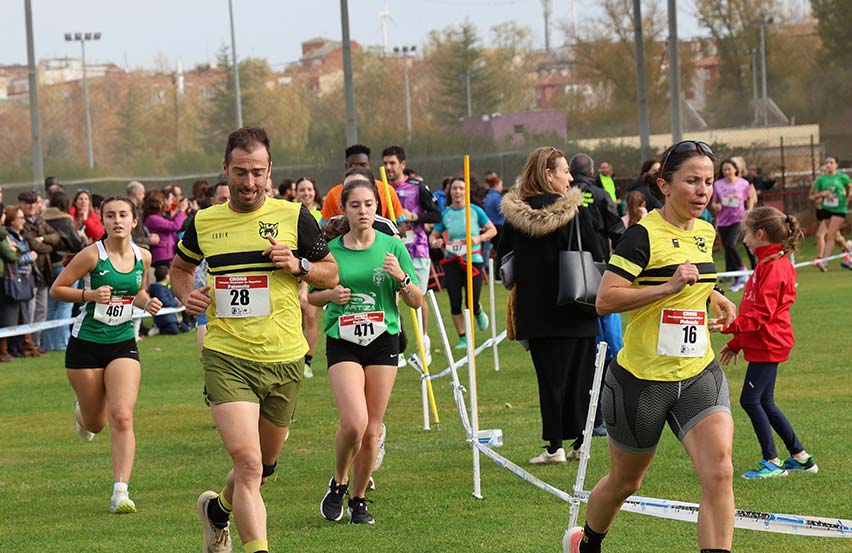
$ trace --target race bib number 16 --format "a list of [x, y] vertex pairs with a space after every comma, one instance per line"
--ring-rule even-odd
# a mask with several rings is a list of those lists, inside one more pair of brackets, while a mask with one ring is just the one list
[[237, 318], [267, 316], [270, 314], [270, 298], [269, 275], [228, 275], [226, 276], [216, 276], [214, 280], [214, 289], [216, 304], [216, 316], [222, 318]]
[[702, 357], [707, 353], [708, 342], [706, 326], [706, 312], [702, 310], [692, 310], [662, 309], [657, 350], [658, 355], [677, 357]]

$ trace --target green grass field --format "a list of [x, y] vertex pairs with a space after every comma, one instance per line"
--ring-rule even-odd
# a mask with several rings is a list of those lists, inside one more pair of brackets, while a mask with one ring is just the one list
[[[229, 463], [201, 395], [201, 372], [193, 336], [152, 337], [141, 342], [143, 381], [136, 413], [137, 457], [130, 490], [139, 510], [135, 515], [118, 516], [107, 513], [112, 486], [108, 429], [90, 443], [81, 442], [72, 429], [73, 394], [66, 380], [62, 353], [0, 365], [0, 552], [192, 552], [200, 550], [200, 529], [194, 502], [201, 491], [221, 488]], [[318, 505], [333, 469], [333, 437], [337, 419], [325, 376], [325, 359], [320, 348], [315, 363], [315, 378], [306, 382], [291, 436], [283, 451], [276, 479], [264, 487], [272, 552], [436, 552], [455, 551], [522, 552], [561, 551], [561, 537], [567, 523], [569, 505], [525, 483], [482, 456], [483, 501], [472, 499], [471, 458], [452, 399], [449, 378], [436, 381], [435, 391], [441, 417], [440, 429], [423, 432], [418, 374], [411, 368], [401, 369], [386, 419], [389, 430], [385, 463], [376, 474], [378, 490], [370, 494], [376, 526], [364, 528], [332, 523], [320, 518]], [[799, 298], [792, 312], [798, 341], [790, 360], [781, 366], [775, 397], [820, 466], [820, 474], [754, 482], [736, 478], [734, 485], [738, 508], [852, 519], [852, 424], [848, 301], [852, 290], [852, 273], [833, 263], [829, 274], [806, 268], [800, 271]], [[540, 449], [540, 426], [535, 376], [529, 357], [516, 342], [501, 345], [501, 372], [494, 372], [490, 352], [479, 357], [478, 370], [481, 428], [502, 428], [505, 444], [499, 451], [521, 466]], [[617, 518], [604, 547], [607, 552], [695, 551], [695, 525], [624, 513]], [[697, 502], [700, 489], [686, 453], [667, 430], [640, 495]], [[852, 552], [852, 540], [812, 538], [736, 530], [735, 551], [762, 553], [767, 551]], [[737, 476], [757, 462], [761, 453], [748, 420], [737, 401], [745, 369], [743, 361], [727, 370], [734, 404], [735, 434], [734, 461]], [[531, 473], [564, 490], [572, 489], [577, 463], [532, 469]], [[594, 439], [586, 489], [607, 472], [606, 440]], [[442, 355], [434, 354], [433, 373], [447, 366]], [[498, 288], [501, 319], [506, 292]]]

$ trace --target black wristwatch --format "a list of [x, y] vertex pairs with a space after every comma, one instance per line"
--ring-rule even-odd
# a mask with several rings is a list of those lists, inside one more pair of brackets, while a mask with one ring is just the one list
[[405, 275], [405, 276], [402, 280], [398, 282], [399, 289], [401, 290], [405, 288], [410, 285], [412, 281], [409, 275]]
[[294, 276], [301, 277], [307, 275], [310, 270], [312, 265], [310, 261], [306, 258], [303, 257], [299, 259], [299, 271]]

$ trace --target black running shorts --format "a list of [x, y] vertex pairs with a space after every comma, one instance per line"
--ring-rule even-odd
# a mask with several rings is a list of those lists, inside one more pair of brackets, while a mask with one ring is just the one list
[[79, 369], [106, 368], [113, 360], [123, 358], [133, 359], [138, 362], [140, 360], [137, 345], [135, 339], [131, 339], [116, 343], [104, 344], [79, 339], [71, 336], [66, 349], [65, 366], [69, 369]]
[[609, 366], [602, 389], [601, 404], [609, 438], [619, 448], [636, 453], [648, 453], [655, 450], [666, 422], [681, 442], [690, 429], [707, 416], [719, 412], [730, 413], [729, 389], [724, 373], [715, 359], [699, 374], [682, 381], [651, 381], [639, 379], [622, 367], [613, 359]]
[[351, 362], [356, 363], [364, 367], [377, 365], [397, 367], [399, 351], [399, 336], [389, 334], [385, 332], [368, 345], [361, 346], [348, 341], [327, 336], [326, 343], [326, 350], [327, 364], [329, 368], [338, 363], [345, 362]]

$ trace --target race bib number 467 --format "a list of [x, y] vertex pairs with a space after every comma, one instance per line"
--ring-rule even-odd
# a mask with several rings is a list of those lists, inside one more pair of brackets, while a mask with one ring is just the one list
[[707, 353], [708, 342], [706, 326], [706, 312], [701, 310], [662, 309], [657, 350], [658, 355], [677, 357], [702, 357]]
[[132, 315], [134, 296], [112, 296], [108, 304], [96, 303], [94, 310], [94, 318], [99, 321], [109, 326], [116, 326], [131, 320]]
[[216, 304], [216, 316], [222, 318], [236, 318], [268, 316], [270, 312], [270, 298], [269, 275], [227, 275], [214, 277], [214, 289]]

